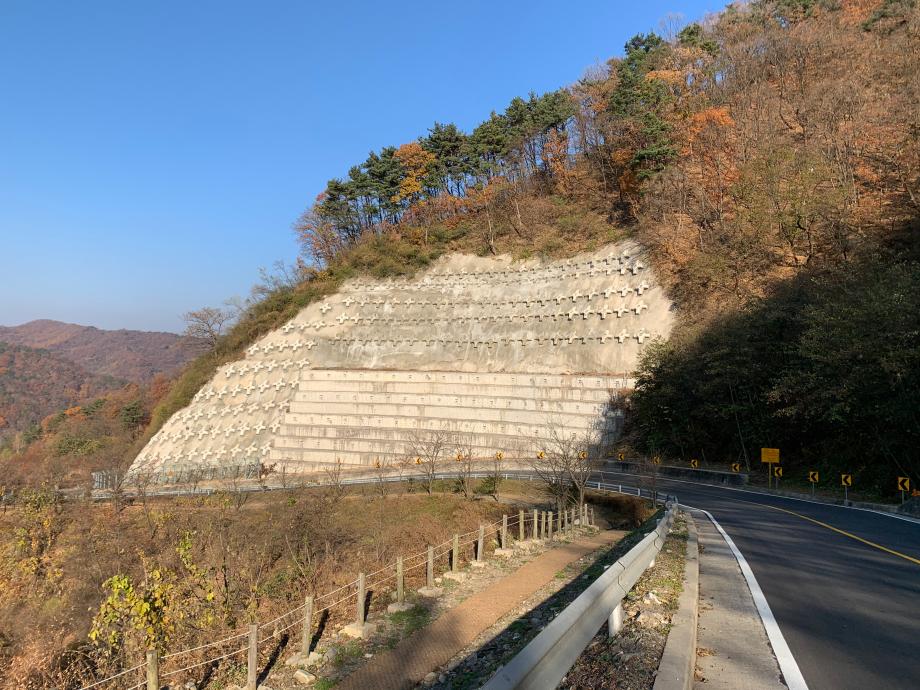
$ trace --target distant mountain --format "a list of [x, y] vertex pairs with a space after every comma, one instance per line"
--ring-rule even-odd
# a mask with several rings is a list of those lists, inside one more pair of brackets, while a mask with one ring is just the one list
[[0, 440], [11, 432], [24, 430], [48, 415], [74, 405], [78, 401], [85, 400], [123, 386], [125, 382], [114, 378], [90, 373], [81, 367], [57, 354], [49, 351], [0, 342]]
[[50, 320], [37, 320], [13, 327], [0, 326], [0, 341], [13, 345], [42, 349], [72, 363], [89, 374], [141, 383], [148, 381], [157, 373], [173, 373], [202, 350], [201, 341], [171, 333], [128, 330], [107, 330]]

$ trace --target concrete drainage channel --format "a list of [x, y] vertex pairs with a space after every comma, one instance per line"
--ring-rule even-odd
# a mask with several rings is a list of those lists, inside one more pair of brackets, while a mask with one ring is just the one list
[[[622, 625], [622, 601], [647, 569], [654, 564], [677, 514], [678, 504], [672, 496], [667, 498], [665, 512], [654, 529], [626, 554], [614, 563], [507, 664], [498, 670], [485, 686], [485, 690], [539, 689], [556, 687], [592, 640], [605, 621], [614, 636]], [[675, 616], [655, 685], [655, 690], [672, 690], [691, 687], [695, 664], [698, 591], [698, 560], [695, 531], [691, 531], [685, 570], [685, 590], [680, 597], [680, 610]], [[602, 483], [591, 483], [591, 487], [602, 491], [614, 488]]]

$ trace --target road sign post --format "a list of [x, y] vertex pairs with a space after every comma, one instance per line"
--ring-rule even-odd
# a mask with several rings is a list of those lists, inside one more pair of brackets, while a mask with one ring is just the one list
[[[761, 462], [766, 463], [770, 466], [780, 463], [780, 451], [776, 448], [761, 448]], [[771, 478], [773, 475], [772, 469], [768, 469], [768, 488], [772, 488]]]
[[815, 495], [815, 486], [819, 480], [819, 471], [808, 471], [808, 480], [811, 485], [811, 490], [813, 498]]
[[843, 485], [845, 494], [845, 506], [848, 502], [848, 488], [852, 486], [852, 474], [841, 474], [841, 484]]
[[901, 495], [901, 503], [903, 504], [905, 501], [905, 493], [910, 492], [910, 481], [909, 477], [903, 477], [899, 476], [897, 479], [897, 486], [900, 491]]
[[772, 473], [776, 480], [776, 488], [780, 487], [779, 486], [779, 481], [783, 475], [783, 469], [780, 465], [772, 466]]

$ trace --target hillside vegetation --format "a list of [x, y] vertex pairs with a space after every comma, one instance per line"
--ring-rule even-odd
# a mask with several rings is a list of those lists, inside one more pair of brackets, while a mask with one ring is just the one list
[[0, 326], [0, 342], [48, 350], [94, 374], [136, 383], [147, 383], [156, 375], [174, 373], [202, 351], [202, 342], [172, 333], [129, 330], [108, 330], [50, 320], [36, 320], [14, 327]]
[[46, 416], [81, 400], [121, 386], [122, 382], [109, 377], [98, 376], [88, 372], [72, 362], [48, 351], [0, 342], [0, 446], [16, 433], [32, 429]]
[[858, 472], [862, 488], [891, 494], [895, 474], [917, 475], [917, 377], [919, 356], [917, 237], [920, 200], [920, 21], [913, 1], [762, 0], [732, 6], [703, 25], [690, 23], [669, 36], [638, 34], [625, 45], [624, 54], [560, 91], [516, 99], [468, 133], [449, 123], [436, 123], [419, 140], [375, 151], [330, 183], [295, 225], [304, 248], [300, 280], [275, 287], [208, 356], [191, 366], [155, 414], [151, 431], [188, 400], [219, 364], [239, 355], [247, 344], [358, 272], [383, 277], [412, 273], [447, 251], [559, 257], [628, 236], [647, 246], [679, 312], [680, 323], [669, 343], [651, 347], [643, 363], [631, 420], [632, 442], [641, 451], [710, 462], [750, 461], [761, 445], [781, 446], [790, 467]]

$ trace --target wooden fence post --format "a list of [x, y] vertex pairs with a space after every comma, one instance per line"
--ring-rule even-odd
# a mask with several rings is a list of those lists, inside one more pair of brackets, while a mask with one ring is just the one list
[[253, 623], [249, 625], [247, 663], [247, 679], [246, 690], [257, 690], [258, 662], [258, 624]]
[[452, 549], [451, 568], [451, 572], [456, 572], [459, 567], [459, 534], [455, 533], [453, 537]]
[[506, 549], [508, 548], [507, 540], [508, 536], [508, 518], [507, 514], [503, 514], [502, 520], [501, 537], [501, 548]]
[[427, 561], [427, 572], [426, 583], [427, 587], [432, 588], [434, 587], [434, 546], [430, 545], [428, 546]]
[[538, 529], [538, 510], [534, 508], [533, 512], [532, 527], [532, 533], [531, 535], [533, 540], [537, 540], [539, 538]]
[[358, 575], [356, 610], [356, 623], [359, 629], [363, 628], [365, 621], [366, 586], [366, 576], [363, 572]]
[[476, 559], [478, 562], [482, 562], [484, 557], [484, 545], [485, 529], [484, 525], [480, 524], [479, 529], [477, 544], [477, 548]]
[[396, 564], [397, 594], [397, 603], [404, 603], [405, 592], [404, 585], [404, 561], [403, 556], [398, 556]]
[[312, 596], [306, 596], [304, 607], [304, 619], [302, 633], [302, 655], [305, 657], [309, 655], [312, 638], [312, 619], [313, 615], [314, 601]]
[[146, 654], [146, 690], [160, 690], [158, 663], [158, 654], [156, 650], [149, 650]]
[[524, 541], [525, 535], [525, 514], [523, 510], [519, 510], [519, 541]]
[[548, 526], [547, 539], [552, 541], [553, 535], [553, 522], [554, 516], [553, 511], [548, 511], [548, 518], [547, 522]]

